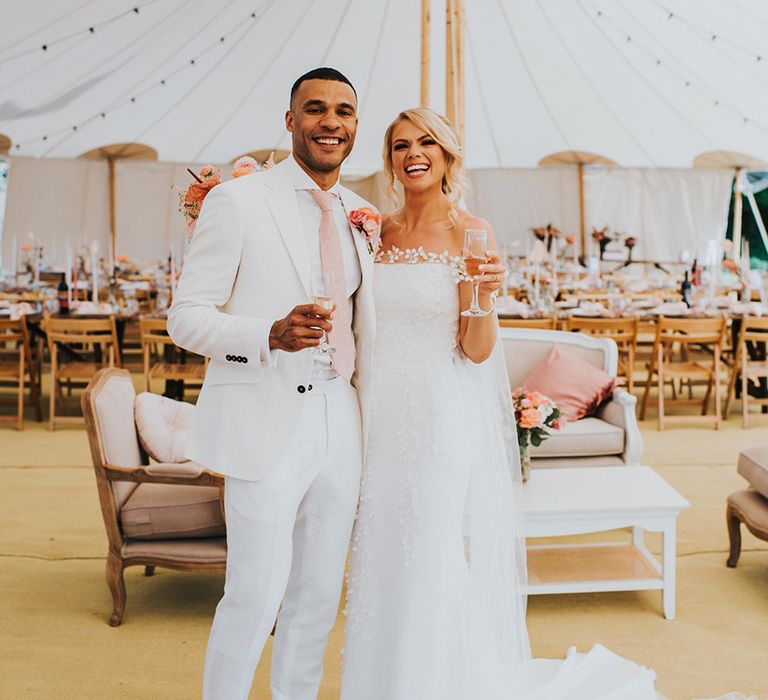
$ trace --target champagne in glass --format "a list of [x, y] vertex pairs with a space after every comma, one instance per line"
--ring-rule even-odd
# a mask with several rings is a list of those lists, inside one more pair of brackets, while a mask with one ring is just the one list
[[[321, 265], [313, 265], [311, 272], [311, 290], [313, 303], [327, 310], [332, 310], [334, 305], [334, 301], [329, 295], [333, 286], [334, 280], [334, 270], [328, 270], [325, 274]], [[335, 348], [330, 344], [327, 333], [324, 331], [316, 351], [326, 354], [335, 352]]]
[[467, 229], [465, 233], [464, 252], [464, 260], [466, 272], [472, 278], [473, 290], [471, 306], [460, 315], [470, 317], [482, 317], [488, 315], [491, 311], [483, 311], [479, 305], [479, 283], [476, 279], [483, 274], [479, 267], [487, 262], [488, 236], [487, 231], [480, 229]]

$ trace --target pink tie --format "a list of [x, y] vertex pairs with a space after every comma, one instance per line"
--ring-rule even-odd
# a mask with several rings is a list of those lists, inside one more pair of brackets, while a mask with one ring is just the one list
[[[309, 190], [321, 210], [320, 229], [320, 254], [326, 290], [326, 294], [332, 298], [337, 307], [334, 313], [333, 329], [329, 335], [330, 342], [337, 350], [332, 354], [334, 370], [348, 381], [353, 374], [355, 361], [352, 328], [352, 314], [351, 301], [346, 292], [346, 279], [339, 235], [333, 213], [333, 208], [336, 197], [333, 193], [319, 190]], [[329, 275], [330, 270], [333, 274]]]

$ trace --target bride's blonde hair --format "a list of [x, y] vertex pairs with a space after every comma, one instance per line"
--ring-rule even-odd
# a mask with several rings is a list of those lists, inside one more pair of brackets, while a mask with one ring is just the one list
[[468, 184], [463, 171], [463, 148], [457, 135], [449, 121], [429, 108], [419, 107], [402, 111], [389, 126], [385, 132], [383, 154], [384, 171], [388, 181], [388, 195], [395, 200], [395, 178], [392, 159], [392, 139], [395, 127], [403, 120], [408, 120], [431, 136], [443, 150], [446, 162], [446, 167], [442, 182], [442, 191], [449, 200], [451, 207], [450, 217], [456, 222], [458, 214], [458, 207], [464, 196]]

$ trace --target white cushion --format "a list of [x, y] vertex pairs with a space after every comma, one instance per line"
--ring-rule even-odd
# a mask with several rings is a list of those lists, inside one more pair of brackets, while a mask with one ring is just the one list
[[551, 432], [549, 437], [538, 447], [531, 447], [531, 457], [539, 458], [546, 457], [580, 457], [602, 455], [615, 455], [623, 452], [625, 439], [624, 429], [597, 418], [591, 417], [568, 423], [563, 429]]
[[134, 407], [135, 420], [140, 442], [145, 451], [153, 460], [163, 463], [179, 463], [188, 460], [185, 456], [188, 434], [191, 427], [194, 406], [188, 403], [171, 399], [147, 392], [142, 392], [136, 396]]

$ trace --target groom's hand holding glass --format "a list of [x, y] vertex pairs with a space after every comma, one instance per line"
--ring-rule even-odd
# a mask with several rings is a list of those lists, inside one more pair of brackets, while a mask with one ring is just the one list
[[282, 319], [274, 322], [269, 335], [269, 347], [273, 350], [277, 349], [289, 352], [295, 352], [310, 348], [317, 348], [324, 336], [332, 330], [332, 315], [336, 305], [329, 309], [314, 303], [296, 306]]

